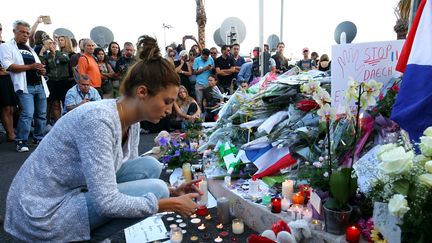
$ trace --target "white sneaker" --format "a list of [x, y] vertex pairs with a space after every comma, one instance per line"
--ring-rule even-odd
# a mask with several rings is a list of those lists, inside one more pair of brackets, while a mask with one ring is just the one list
[[16, 145], [16, 151], [19, 152], [28, 152], [29, 150], [29, 148], [27, 144], [22, 141], [18, 141], [18, 143]]

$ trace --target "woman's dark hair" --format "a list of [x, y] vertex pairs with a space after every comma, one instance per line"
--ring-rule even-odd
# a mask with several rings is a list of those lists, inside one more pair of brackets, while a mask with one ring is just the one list
[[104, 58], [103, 62], [106, 62], [107, 60], [107, 56], [103, 48], [98, 47], [96, 48], [95, 49], [93, 54], [96, 58], [98, 54], [101, 50], [104, 54]]
[[35, 32], [34, 37], [34, 45], [39, 45], [43, 44], [43, 38], [48, 34], [45, 31], [39, 30]]
[[216, 75], [212, 74], [210, 74], [209, 77], [211, 77], [215, 79], [215, 81], [219, 82], [218, 81], [218, 79]]
[[119, 50], [117, 54], [117, 57], [120, 58], [121, 56], [121, 51], [120, 46], [117, 42], [113, 41], [109, 44], [108, 49], [108, 57], [111, 57], [112, 56], [111, 47], [114, 43], [115, 44], [117, 45]]
[[122, 83], [121, 92], [126, 96], [133, 97], [134, 88], [139, 85], [143, 85], [147, 87], [149, 95], [152, 96], [156, 95], [160, 91], [170, 86], [180, 86], [180, 76], [176, 73], [174, 65], [168, 60], [162, 57], [156, 39], [146, 35], [140, 37], [137, 45], [137, 49], [140, 50], [139, 56], [140, 60], [128, 70], [128, 72]]

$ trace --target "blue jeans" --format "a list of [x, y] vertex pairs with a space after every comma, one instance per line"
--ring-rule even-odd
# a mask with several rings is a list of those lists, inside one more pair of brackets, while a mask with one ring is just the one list
[[20, 90], [16, 92], [22, 109], [18, 122], [17, 127], [16, 141], [22, 141], [27, 142], [30, 132], [31, 124], [34, 117], [34, 126], [33, 139], [38, 140], [42, 140], [46, 124], [46, 118], [47, 100], [44, 89], [42, 84], [38, 85], [27, 85], [28, 93], [24, 93]]
[[[132, 196], [141, 196], [146, 193], [151, 192], [159, 199], [169, 197], [169, 191], [166, 183], [162, 180], [158, 179], [161, 173], [162, 167], [161, 163], [154, 158], [149, 156], [146, 156], [125, 162], [121, 167], [116, 174], [119, 192]], [[142, 221], [145, 218], [109, 218], [98, 215], [87, 192], [86, 196], [91, 234], [91, 240], [101, 241], [130, 226]]]

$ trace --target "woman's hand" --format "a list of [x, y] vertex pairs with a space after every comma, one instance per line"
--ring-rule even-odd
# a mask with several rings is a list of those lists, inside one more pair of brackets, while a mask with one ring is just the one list
[[184, 195], [188, 193], [198, 193], [200, 197], [203, 194], [195, 184], [202, 180], [198, 179], [197, 179], [189, 182], [185, 183], [182, 184], [170, 191], [170, 194], [173, 196], [180, 196]]
[[183, 216], [188, 217], [193, 214], [194, 214], [198, 205], [192, 200], [200, 197], [200, 194], [196, 193], [188, 193], [190, 194], [185, 194], [176, 198], [177, 204], [176, 203], [177, 206], [175, 210], [174, 209], [175, 212], [180, 214]]

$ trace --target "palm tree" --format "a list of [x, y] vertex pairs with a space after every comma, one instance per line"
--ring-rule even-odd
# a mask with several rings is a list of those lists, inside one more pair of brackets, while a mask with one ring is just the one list
[[199, 44], [202, 46], [203, 49], [205, 46], [205, 28], [207, 19], [204, 5], [204, 0], [196, 0], [196, 6], [197, 4], [196, 11], [196, 20], [198, 27], [198, 40]]
[[394, 30], [397, 34], [397, 39], [405, 39], [408, 31], [408, 25], [410, 12], [411, 4], [411, 0], [400, 0], [398, 4], [395, 8], [394, 12], [397, 18], [396, 23], [394, 27]]

